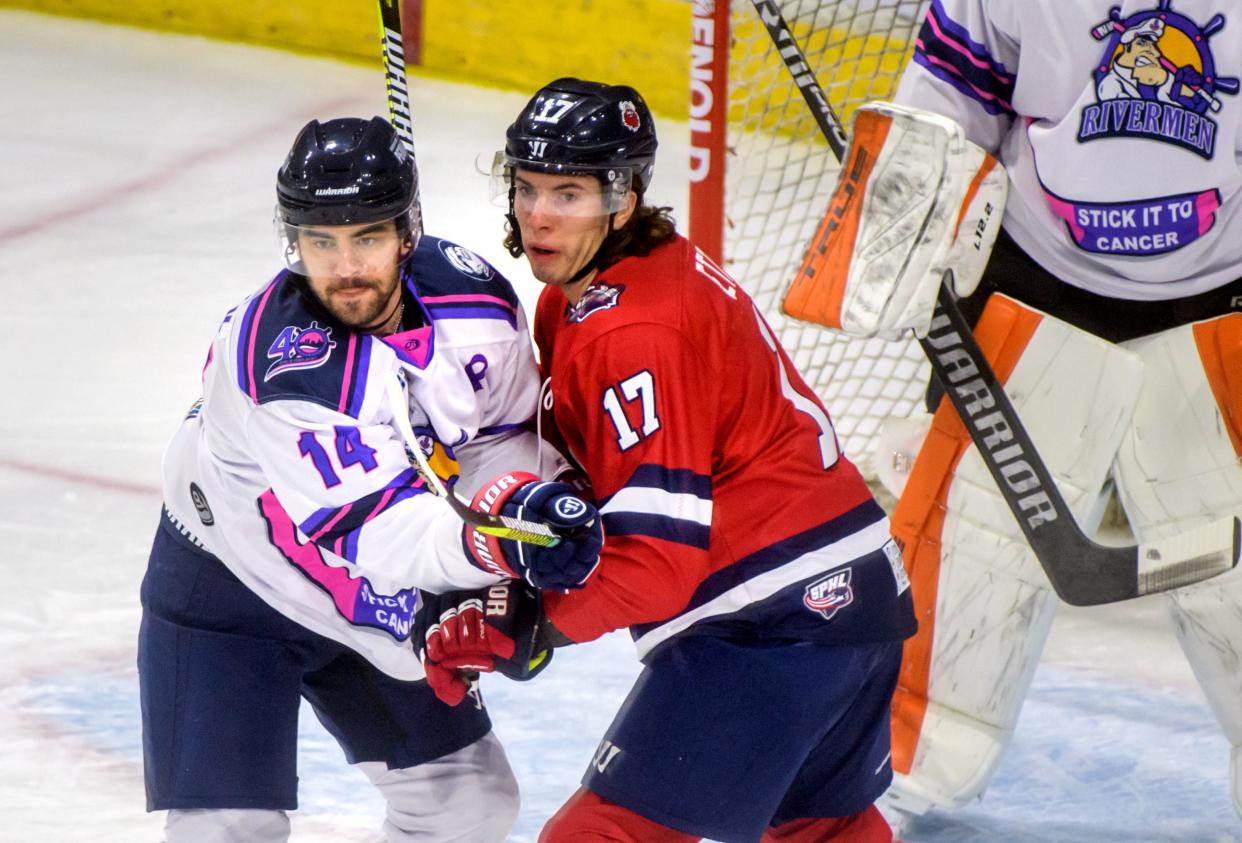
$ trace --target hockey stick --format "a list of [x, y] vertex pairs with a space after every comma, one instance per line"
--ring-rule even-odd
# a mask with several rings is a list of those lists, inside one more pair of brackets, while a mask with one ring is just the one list
[[[430, 467], [409, 421], [406, 394], [401, 384], [395, 381], [389, 385], [387, 395], [394, 418], [405, 441], [407, 456], [435, 495], [445, 498], [459, 517], [480, 532], [525, 543], [548, 547], [557, 545], [562, 537], [547, 525], [483, 512], [474, 509], [444, 484]], [[381, 43], [390, 120], [410, 155], [414, 155], [413, 131], [404, 55], [400, 0], [378, 0], [382, 36]]]
[[386, 388], [389, 407], [405, 444], [407, 456], [434, 494], [445, 499], [457, 515], [479, 532], [533, 545], [553, 547], [563, 538], [549, 525], [476, 510], [453, 490], [447, 487], [431, 467], [409, 420], [408, 400], [403, 385], [395, 379]]
[[381, 43], [390, 120], [411, 156], [415, 153], [404, 52], [401, 16], [401, 0], [378, 0], [382, 37]]
[[[1067, 603], [1079, 606], [1109, 603], [1192, 584], [1229, 570], [1238, 564], [1242, 525], [1237, 517], [1225, 518], [1170, 538], [1127, 547], [1111, 547], [1098, 544], [1083, 534], [957, 306], [948, 282], [941, 285], [929, 333], [920, 343], [936, 377], [940, 381], [1057, 595]], [[845, 150], [843, 129], [775, 3], [770, 0], [751, 1], [839, 161]]]

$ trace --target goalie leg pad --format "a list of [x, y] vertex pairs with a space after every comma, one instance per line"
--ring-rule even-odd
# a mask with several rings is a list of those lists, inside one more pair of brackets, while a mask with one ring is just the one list
[[[893, 767], [900, 774], [893, 786], [913, 804], [958, 806], [983, 792], [1010, 738], [1055, 612], [1056, 596], [954, 410], [945, 400], [937, 412], [893, 518], [894, 532], [903, 543], [920, 625], [917, 636], [907, 642], [893, 712]], [[1128, 426], [1141, 379], [1141, 364], [1133, 354], [996, 294], [989, 301], [975, 333], [1074, 515], [1084, 524], [1098, 511], [1114, 455]], [[968, 381], [950, 387], [969, 390]]]
[[[1238, 435], [1242, 412], [1242, 315], [1232, 314], [1127, 342], [1126, 346], [1144, 358], [1147, 375], [1132, 427], [1117, 457], [1118, 491], [1136, 537], [1148, 540], [1174, 535], [1224, 516], [1242, 514], [1242, 436]], [[1236, 761], [1242, 742], [1242, 573], [1236, 569], [1190, 587], [1166, 593], [1178, 640], [1233, 750], [1233, 798], [1235, 807], [1242, 815], [1242, 783], [1238, 779]]]
[[1008, 179], [997, 159], [967, 139], [960, 125], [943, 116], [889, 103], [871, 103], [855, 111], [849, 148], [836, 191], [783, 305], [786, 312], [793, 316], [860, 336], [895, 336], [908, 329], [925, 336], [944, 271], [954, 270], [954, 292], [967, 296], [976, 288], [1000, 227]]

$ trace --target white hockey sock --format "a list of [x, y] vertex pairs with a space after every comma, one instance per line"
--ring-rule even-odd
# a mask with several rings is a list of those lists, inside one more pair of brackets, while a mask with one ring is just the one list
[[289, 819], [284, 811], [243, 809], [198, 809], [194, 810], [169, 810], [165, 826], [165, 843], [286, 843], [290, 833]]
[[390, 769], [381, 762], [362, 762], [357, 765], [380, 791], [387, 803], [387, 818], [383, 826], [389, 843], [503, 843], [516, 820], [519, 804], [517, 783], [498, 739], [490, 732], [474, 744], [436, 760], [410, 768]]

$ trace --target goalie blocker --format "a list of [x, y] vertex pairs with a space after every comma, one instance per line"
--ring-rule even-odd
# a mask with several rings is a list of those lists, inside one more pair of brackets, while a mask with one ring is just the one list
[[1007, 186], [1006, 172], [995, 158], [968, 140], [958, 123], [932, 113], [886, 103], [871, 103], [856, 110], [845, 164], [835, 192], [785, 300], [784, 309], [791, 316], [842, 330], [854, 336], [895, 338], [908, 329], [921, 337], [927, 334], [942, 277], [952, 268], [955, 294], [966, 297], [976, 289], [1000, 227]]

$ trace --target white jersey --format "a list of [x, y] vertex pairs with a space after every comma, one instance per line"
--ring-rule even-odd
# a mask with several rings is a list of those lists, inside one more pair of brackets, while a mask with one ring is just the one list
[[1163, 300], [1201, 293], [1242, 277], [1242, 99], [1237, 92], [1242, 69], [1242, 0], [1040, 0], [934, 0], [895, 99], [960, 121], [973, 141], [995, 153], [1008, 169], [1011, 187], [1003, 225], [1020, 247], [1061, 280], [1105, 296], [1137, 300]]
[[525, 317], [512, 287], [493, 268], [460, 246], [425, 235], [403, 271], [405, 325], [421, 320], [421, 327], [380, 338], [351, 331], [334, 320], [304, 289], [304, 283], [285, 271], [227, 314], [214, 339], [203, 375], [204, 397], [187, 418], [164, 458], [164, 495], [169, 514], [182, 533], [219, 558], [249, 588], [291, 620], [357, 650], [383, 671], [398, 678], [419, 679], [424, 673], [408, 641], [417, 587], [437, 591], [485, 586], [497, 580], [470, 562], [462, 544], [462, 523], [443, 500], [431, 494], [410, 463], [386, 396], [386, 387], [400, 376], [407, 382], [409, 417], [438, 474], [459, 476], [457, 488], [467, 493], [506, 469], [539, 472], [537, 441], [531, 426], [537, 407], [539, 382]]

